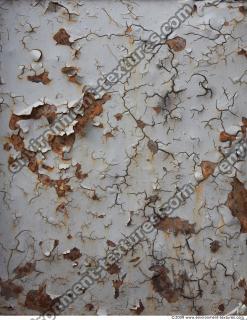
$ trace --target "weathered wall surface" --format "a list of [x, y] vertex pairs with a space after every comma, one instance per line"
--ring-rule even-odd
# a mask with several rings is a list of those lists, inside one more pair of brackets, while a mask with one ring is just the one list
[[[247, 191], [246, 161], [242, 158], [234, 166], [230, 174], [215, 174], [214, 169], [246, 133], [247, 35], [246, 1], [219, 1], [213, 4], [208, 1], [185, 2], [193, 7], [190, 17], [160, 43], [132, 70], [102, 96], [96, 96], [90, 107], [85, 107], [82, 91], [85, 86], [96, 87], [98, 79], [108, 74], [122, 58], [128, 56], [138, 45], [147, 43], [148, 36], [154, 31], [160, 34], [160, 26], [176, 13], [185, 1], [36, 1], [1, 1], [1, 96], [0, 100], [1, 152], [0, 278], [2, 314], [35, 314], [45, 312], [84, 272], [97, 266], [97, 261], [114, 249], [120, 239], [127, 237], [188, 182], [198, 185], [189, 199], [184, 199], [179, 207], [160, 221], [149, 235], [127, 250], [121, 259], [108, 267], [102, 278], [89, 288], [65, 310], [62, 314], [225, 314], [247, 299], [246, 272]], [[30, 150], [30, 140], [35, 139], [78, 104], [81, 108], [73, 122], [61, 133], [47, 135], [47, 140], [37, 152]], [[15, 159], [26, 159], [26, 166], [14, 173]]]

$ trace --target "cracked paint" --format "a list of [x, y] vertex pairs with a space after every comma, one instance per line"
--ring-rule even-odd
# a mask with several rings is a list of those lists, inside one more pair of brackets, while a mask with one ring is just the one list
[[[29, 315], [49, 311], [85, 272], [98, 266], [98, 261], [116, 248], [120, 239], [126, 238], [156, 212], [186, 184], [193, 182], [197, 187], [189, 199], [181, 198], [181, 205], [168, 216], [163, 217], [150, 235], [127, 250], [120, 261], [108, 264], [104, 277], [82, 293], [62, 314], [67, 315], [118, 315], [227, 314], [241, 302], [247, 305], [247, 250], [247, 232], [246, 201], [247, 189], [246, 158], [238, 156], [232, 167], [223, 174], [216, 172], [219, 163], [235, 150], [236, 144], [246, 136], [247, 121], [246, 106], [247, 9], [245, 1], [178, 1], [108, 1], [50, 0], [14, 1], [0, 0], [1, 38], [0, 119], [2, 151], [0, 157], [1, 188], [0, 233], [0, 314]], [[151, 32], [159, 34], [161, 25], [169, 20], [185, 2], [192, 6], [191, 16], [146, 54], [141, 61], [101, 96], [94, 95], [86, 89], [97, 87], [97, 81], [107, 76], [117, 65], [120, 60], [127, 57], [141, 44], [146, 46]], [[17, 158], [25, 164], [19, 172], [10, 171]]]

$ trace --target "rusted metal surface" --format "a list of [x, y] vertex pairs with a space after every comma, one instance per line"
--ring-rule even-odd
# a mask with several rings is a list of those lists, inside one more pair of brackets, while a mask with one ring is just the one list
[[[1, 91], [0, 100], [1, 156], [0, 293], [0, 314], [38, 314], [51, 309], [65, 291], [69, 289], [87, 269], [96, 267], [98, 259], [104, 257], [116, 247], [119, 240], [130, 234], [186, 184], [192, 182], [198, 185], [189, 199], [180, 198], [180, 206], [169, 216], [163, 216], [149, 236], [127, 250], [121, 260], [108, 265], [106, 274], [63, 311], [63, 315], [118, 314], [142, 315], [163, 314], [225, 314], [247, 300], [246, 240], [247, 224], [247, 188], [246, 161], [243, 156], [226, 174], [214, 174], [217, 165], [246, 133], [247, 124], [246, 95], [247, 73], [246, 65], [247, 35], [247, 9], [245, 1], [105, 1], [51, 1], [6, 1], [1, 1]], [[85, 91], [85, 87], [96, 87], [98, 79], [104, 77], [117, 65], [119, 60], [127, 56], [139, 45], [146, 42], [151, 31], [160, 32], [160, 28], [185, 2], [193, 7], [190, 17], [165, 40], [160, 43], [131, 71], [100, 97]], [[48, 130], [63, 116], [69, 116], [70, 112], [75, 116], [65, 129], [55, 134]], [[46, 130], [46, 138], [39, 150], [30, 149], [30, 143], [43, 135]], [[11, 169], [17, 158], [25, 160], [23, 168], [15, 173]], [[86, 105], [88, 98], [93, 103]]]

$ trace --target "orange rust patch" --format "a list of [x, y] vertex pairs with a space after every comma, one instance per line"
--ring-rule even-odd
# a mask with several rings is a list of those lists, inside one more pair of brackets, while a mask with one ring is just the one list
[[22, 266], [18, 266], [14, 271], [17, 276], [15, 277], [20, 278], [25, 277], [27, 275], [33, 272], [34, 270], [35, 272], [35, 263], [28, 262]]
[[242, 183], [235, 177], [232, 183], [231, 182], [232, 187], [232, 191], [228, 194], [227, 205], [231, 211], [232, 215], [238, 218], [239, 221], [241, 226], [240, 232], [245, 233], [247, 232], [247, 191], [245, 188], [243, 183]]
[[150, 151], [154, 154], [156, 154], [158, 151], [158, 143], [156, 141], [150, 140], [149, 140], [147, 144], [148, 147]]
[[6, 151], [10, 151], [11, 147], [12, 146], [8, 143], [6, 143], [3, 145], [3, 149]]
[[73, 73], [71, 74], [77, 73], [78, 69], [77, 67], [71, 66], [67, 66], [69, 67], [64, 67], [61, 69], [62, 73], [67, 74], [67, 75]]
[[123, 115], [124, 114], [118, 113], [113, 116], [115, 117], [117, 121], [120, 121], [122, 119]]
[[216, 241], [212, 241], [210, 244], [210, 248], [211, 252], [216, 253], [220, 248], [221, 247], [219, 241], [215, 240]]
[[176, 52], [178, 52], [184, 50], [186, 46], [186, 40], [183, 38], [176, 36], [175, 38], [167, 40], [166, 43], [169, 47], [172, 50]]
[[146, 123], [145, 123], [141, 120], [137, 120], [136, 123], [137, 123], [137, 127], [142, 129], [146, 127]]
[[119, 296], [119, 290], [123, 283], [123, 280], [113, 280], [112, 283], [115, 290], [114, 297], [116, 300]]
[[49, 144], [51, 147], [53, 152], [57, 153], [58, 154], [63, 155], [64, 151], [64, 147], [68, 147], [65, 149], [69, 149], [69, 152], [71, 149], [75, 141], [75, 134], [73, 133], [69, 135], [58, 136], [60, 135], [50, 137], [48, 140]]
[[247, 12], [247, 11], [246, 7], [243, 6], [239, 6], [238, 8], [241, 13], [245, 15]]
[[69, 253], [63, 254], [64, 259], [65, 259], [69, 260], [74, 261], [80, 258], [82, 255], [79, 249], [75, 247], [72, 249], [71, 249]]
[[238, 55], [242, 55], [246, 57], [247, 59], [247, 50], [243, 49], [242, 48], [239, 52], [238, 50]]
[[53, 36], [53, 38], [56, 42], [58, 44], [62, 45], [66, 45], [70, 46], [71, 44], [71, 42], [69, 40], [70, 36], [64, 28], [60, 28], [62, 29], [59, 29], [57, 33]]
[[4, 296], [7, 300], [10, 298], [17, 298], [22, 291], [23, 291], [23, 287], [19, 285], [17, 285], [10, 280], [4, 281], [1, 280], [1, 277], [0, 279], [1, 295], [2, 296]]
[[176, 288], [168, 276], [169, 271], [166, 267], [162, 266], [155, 266], [150, 268], [151, 271], [155, 271], [155, 273], [153, 277], [152, 278], [152, 284], [155, 292], [156, 291], [157, 292], [163, 297], [170, 303], [174, 303], [178, 301], [179, 297], [182, 292], [182, 289]]
[[200, 165], [202, 170], [202, 173], [204, 178], [207, 178], [214, 173], [214, 171], [217, 165], [218, 164], [210, 161], [202, 161]]
[[131, 33], [133, 31], [131, 26], [127, 26], [126, 31], [125, 29], [125, 33]]
[[110, 274], [119, 274], [119, 273], [121, 269], [116, 263], [115, 263], [111, 265], [107, 268], [107, 272]]
[[14, 135], [11, 135], [10, 139], [9, 139], [11, 144], [13, 145], [15, 150], [18, 151], [23, 151], [24, 147], [24, 145], [23, 138], [16, 134], [12, 134]]
[[76, 169], [75, 176], [78, 178], [76, 179], [83, 180], [88, 177], [88, 174], [87, 173], [83, 173], [81, 170], [81, 166], [78, 162], [76, 165]]
[[70, 186], [70, 185], [67, 184], [69, 180], [68, 178], [63, 180], [62, 179], [58, 180], [55, 181], [55, 185], [54, 186], [56, 190], [58, 197], [63, 197], [65, 196], [67, 192], [71, 192], [72, 190]]
[[58, 197], [63, 197], [65, 196], [67, 192], [71, 192], [72, 190], [70, 186], [69, 184], [68, 186], [69, 178], [56, 180], [52, 180], [48, 175], [42, 174], [38, 174], [38, 178], [41, 183], [45, 186], [50, 187], [54, 187], [57, 193]]
[[29, 309], [35, 310], [41, 312], [49, 311], [55, 303], [59, 301], [59, 298], [52, 299], [46, 292], [46, 287], [47, 286], [43, 285], [37, 290], [31, 290], [27, 293], [25, 303], [25, 307], [27, 307]]
[[130, 308], [130, 312], [131, 310], [134, 314], [139, 315], [143, 312], [145, 308], [140, 298], [139, 301], [138, 305], [137, 305], [134, 307]]
[[81, 81], [80, 81], [78, 76], [76, 75], [71, 75], [73, 76], [68, 76], [68, 78], [69, 82], [74, 83], [78, 85], [81, 85], [82, 84]]
[[153, 109], [158, 115], [161, 111], [161, 107], [159, 106], [155, 106], [157, 107], [153, 107]]
[[86, 125], [91, 121], [97, 116], [98, 116], [103, 112], [103, 108], [102, 105], [112, 97], [108, 94], [106, 94], [100, 99], [95, 100], [94, 96], [88, 92], [86, 94], [85, 92], [83, 104], [85, 108], [83, 116], [79, 115], [77, 116], [76, 120], [78, 121], [74, 127], [75, 131], [75, 133], [78, 133], [83, 134], [84, 132], [83, 131]]
[[57, 110], [56, 106], [47, 104], [43, 104], [45, 105], [42, 105], [32, 109], [32, 111], [30, 115], [18, 115], [12, 114], [9, 123], [9, 127], [11, 130], [15, 130], [19, 128], [18, 121], [23, 120], [33, 119], [35, 120], [40, 119], [43, 115], [48, 120], [49, 124], [52, 124], [54, 121], [56, 117], [56, 110]]
[[229, 134], [223, 131], [221, 133], [220, 131], [220, 136], [219, 138], [221, 142], [233, 141], [236, 140], [236, 136], [234, 135]]
[[106, 140], [110, 138], [113, 138], [115, 136], [111, 133], [113, 132], [108, 132], [104, 134], [104, 136], [106, 139]]
[[94, 310], [94, 305], [90, 303], [86, 304], [84, 307], [87, 311], [91, 311]]
[[116, 245], [113, 241], [109, 240], [106, 241], [106, 242], [109, 247], [116, 247]]
[[173, 232], [175, 235], [175, 236], [180, 233], [183, 234], [188, 234], [195, 233], [195, 229], [194, 228], [195, 224], [191, 224], [186, 220], [184, 220], [178, 217], [173, 217], [175, 218], [170, 217], [166, 217], [162, 219], [161, 219], [159, 223], [157, 225], [156, 223], [156, 228], [163, 231]]
[[[29, 160], [28, 167], [32, 172], [37, 172], [38, 168], [38, 163], [35, 156], [35, 153], [24, 148], [24, 145], [23, 138], [18, 135], [13, 134], [9, 139], [10, 143], [13, 145], [15, 150], [21, 152], [22, 159], [23, 158]], [[9, 164], [13, 163], [14, 162], [12, 157], [10, 157], [9, 160]]]
[[39, 83], [43, 83], [41, 84], [47, 85], [50, 81], [51, 83], [51, 79], [48, 78], [49, 73], [46, 71], [43, 72], [43, 73], [39, 75], [27, 76], [27, 79], [32, 82]]

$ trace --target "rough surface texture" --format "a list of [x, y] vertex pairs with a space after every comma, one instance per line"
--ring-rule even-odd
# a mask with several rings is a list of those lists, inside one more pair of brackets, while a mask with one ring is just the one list
[[[247, 37], [247, 17], [246, 1], [223, 1], [212, 6], [206, 1], [189, 1], [194, 7], [192, 15], [176, 30], [125, 77], [102, 97], [97, 97], [92, 105], [81, 113], [62, 135], [49, 135], [47, 144], [38, 152], [29, 149], [29, 141], [43, 133], [62, 114], [66, 114], [82, 96], [83, 86], [95, 87], [99, 78], [109, 73], [117, 64], [119, 59], [129, 54], [154, 31], [160, 33], [160, 26], [172, 16], [185, 1], [78, 1], [21, 1], [1, 1], [1, 42], [0, 117], [1, 139], [0, 168], [1, 180], [0, 243], [0, 314], [30, 314], [42, 312], [52, 307], [58, 297], [74, 283], [86, 268], [94, 265], [125, 236], [130, 234], [186, 183], [199, 180], [195, 193], [168, 217], [158, 223], [151, 235], [132, 248], [118, 263], [109, 266], [105, 277], [80, 296], [63, 314], [208, 314], [224, 314], [234, 309], [239, 302], [246, 302], [246, 278], [247, 187], [246, 160], [239, 161], [229, 175], [213, 175], [216, 165], [246, 131]], [[27, 159], [27, 166], [14, 175], [8, 168], [17, 157]]]

